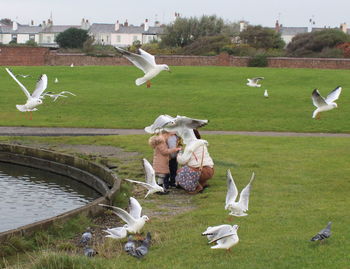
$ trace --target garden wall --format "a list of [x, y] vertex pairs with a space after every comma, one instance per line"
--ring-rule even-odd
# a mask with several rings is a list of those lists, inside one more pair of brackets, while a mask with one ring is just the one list
[[[17, 47], [0, 47], [0, 66], [12, 66], [16, 65], [27, 66], [39, 65], [68, 66], [73, 63], [76, 66], [101, 65], [130, 65], [131, 63], [123, 57], [101, 57], [87, 56], [83, 54], [60, 54], [55, 51], [51, 51], [47, 48]], [[215, 56], [199, 56], [177, 55], [162, 55], [156, 56], [157, 63], [165, 63], [171, 66], [226, 66], [245, 67], [248, 65], [249, 57], [235, 57], [225, 53]], [[310, 58], [268, 57], [268, 67], [279, 68], [309, 68], [332, 69], [350, 69], [350, 59]]]

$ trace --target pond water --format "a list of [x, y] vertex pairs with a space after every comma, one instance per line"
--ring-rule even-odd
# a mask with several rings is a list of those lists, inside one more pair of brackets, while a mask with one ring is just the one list
[[41, 220], [43, 220], [82, 206], [102, 196], [93, 189], [70, 178], [45, 171], [28, 167], [0, 162], [0, 232], [2, 232]]

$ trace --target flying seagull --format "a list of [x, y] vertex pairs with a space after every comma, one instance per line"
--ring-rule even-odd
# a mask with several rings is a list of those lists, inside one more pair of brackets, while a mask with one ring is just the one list
[[212, 227], [208, 227], [206, 231], [202, 233], [203, 236], [207, 236], [208, 240], [209, 240], [209, 244], [216, 242], [216, 245], [215, 245], [210, 248], [215, 249], [225, 249], [229, 250], [240, 241], [237, 232], [239, 226], [237, 225], [230, 226], [232, 225], [223, 224], [225, 225], [221, 225]]
[[140, 233], [140, 232], [145, 224], [145, 222], [149, 221], [149, 218], [145, 215], [141, 216], [142, 208], [138, 201], [135, 198], [131, 197], [129, 199], [129, 209], [130, 213], [121, 208], [107, 205], [103, 204], [98, 204], [101, 206], [108, 208], [113, 209], [113, 213], [115, 214], [128, 224], [124, 225], [125, 229], [130, 233]]
[[31, 77], [30, 75], [24, 74], [17, 74], [16, 77], [20, 77], [24, 78]]
[[6, 70], [9, 74], [17, 83], [20, 87], [26, 96], [27, 98], [27, 102], [23, 105], [16, 105], [16, 107], [19, 111], [24, 112], [30, 112], [30, 119], [32, 119], [32, 111], [35, 111], [39, 109], [35, 108], [42, 103], [42, 94], [47, 87], [48, 80], [46, 74], [42, 74], [39, 78], [36, 84], [36, 87], [32, 95], [31, 95], [25, 87], [8, 68], [5, 68]]
[[310, 241], [321, 241], [325, 239], [330, 237], [331, 235], [331, 226], [332, 222], [328, 222], [327, 227], [321, 230], [318, 234], [313, 237], [312, 238]]
[[261, 84], [259, 84], [260, 81], [264, 79], [264, 77], [257, 77], [255, 78], [248, 79], [247, 78], [248, 82], [249, 83], [245, 84], [251, 87], [261, 87]]
[[108, 228], [106, 229], [108, 230], [102, 230], [107, 233], [109, 234], [104, 237], [110, 238], [117, 239], [122, 239], [126, 237], [127, 235], [127, 229], [126, 231], [127, 225], [125, 225], [122, 227]]
[[42, 96], [42, 98], [46, 98], [44, 97], [47, 96], [53, 99], [53, 101], [55, 101], [60, 97], [68, 98], [66, 97], [69, 97], [63, 94], [69, 94], [75, 96], [77, 96], [73, 93], [68, 91], [63, 91], [59, 93], [56, 94], [50, 91], [45, 93]]
[[333, 101], [336, 101], [339, 97], [341, 93], [342, 87], [338, 86], [333, 91], [329, 93], [326, 99], [320, 95], [319, 91], [316, 88], [312, 93], [312, 99], [313, 103], [317, 108], [313, 113], [312, 118], [320, 119], [320, 115], [319, 113], [337, 108], [337, 104]]
[[225, 210], [227, 210], [232, 211], [228, 214], [231, 215], [239, 217], [249, 215], [245, 212], [248, 210], [249, 198], [251, 187], [252, 181], [253, 181], [255, 177], [255, 173], [253, 171], [250, 181], [246, 187], [241, 191], [240, 197], [238, 202], [236, 202], [236, 199], [238, 195], [238, 191], [230, 171], [228, 168], [227, 173], [227, 193], [226, 197]]
[[151, 85], [151, 84], [150, 80], [159, 74], [162, 70], [169, 71], [170, 73], [170, 69], [168, 65], [164, 64], [156, 64], [154, 56], [141, 49], [138, 49], [138, 53], [136, 54], [125, 50], [118, 47], [115, 47], [122, 55], [130, 61], [137, 67], [142, 70], [145, 74], [143, 77], [139, 78], [135, 81], [136, 85], [139, 86], [147, 82], [147, 87], [148, 89]]
[[137, 258], [143, 258], [148, 252], [148, 250], [150, 246], [151, 240], [151, 236], [150, 232], [148, 232], [145, 239], [141, 241], [140, 247], [139, 245], [134, 251], [127, 252], [131, 255]]
[[137, 181], [128, 179], [124, 179], [129, 182], [139, 184], [147, 189], [148, 189], [148, 191], [144, 198], [146, 198], [151, 194], [158, 192], [165, 192], [164, 188], [160, 186], [156, 183], [155, 174], [155, 172], [151, 164], [145, 159], [143, 159], [143, 164], [145, 172], [146, 178], [146, 182]]

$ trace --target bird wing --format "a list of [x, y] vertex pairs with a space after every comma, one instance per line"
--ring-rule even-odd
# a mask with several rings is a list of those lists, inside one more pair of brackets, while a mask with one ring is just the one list
[[190, 129], [196, 129], [201, 127], [207, 124], [208, 124], [208, 120], [203, 120], [190, 118], [183, 116], [177, 116], [175, 119], [175, 125], [179, 126], [183, 126], [186, 127]]
[[146, 183], [147, 183], [154, 186], [155, 185], [157, 185], [155, 177], [155, 172], [151, 164], [145, 159], [143, 159], [143, 164], [145, 171], [146, 179]]
[[321, 107], [327, 105], [327, 103], [323, 97], [322, 97], [317, 89], [314, 89], [313, 93], [312, 91], [312, 100], [315, 107]]
[[226, 204], [225, 208], [230, 204], [235, 202], [236, 199], [238, 195], [238, 191], [234, 181], [232, 175], [230, 171], [230, 169], [228, 169], [227, 172], [227, 191], [226, 200]]
[[339, 87], [336, 87], [333, 91], [329, 93], [325, 100], [326, 103], [329, 104], [333, 102], [339, 98], [342, 88], [343, 87], [337, 86]]
[[232, 235], [234, 235], [237, 233], [235, 232], [226, 232], [228, 233], [224, 233], [221, 235], [208, 242], [210, 244], [219, 240], [223, 239]]
[[33, 98], [39, 98], [44, 91], [47, 87], [48, 80], [46, 74], [42, 74], [39, 78], [36, 84], [36, 87], [32, 95]]
[[6, 68], [5, 68], [6, 70], [9, 74], [17, 83], [20, 87], [28, 99], [32, 97], [31, 96], [27, 89], [25, 87], [16, 77], [11, 71], [10, 69]]
[[138, 219], [141, 217], [142, 208], [138, 201], [135, 198], [131, 197], [129, 199], [129, 210], [130, 214], [133, 218]]
[[147, 59], [148, 62], [155, 66], [156, 64], [155, 60], [155, 56], [152, 55], [145, 51], [141, 49], [137, 50], [139, 51], [140, 55], [144, 57], [146, 59]]
[[139, 181], [128, 179], [123, 179], [129, 182], [139, 184], [148, 189], [152, 189], [153, 187], [153, 186], [147, 183]]
[[255, 173], [253, 171], [251, 178], [251, 179], [247, 186], [242, 190], [240, 194], [240, 198], [238, 203], [240, 208], [244, 211], [248, 210], [249, 199], [251, 187], [252, 181], [253, 181], [255, 177]]
[[68, 91], [63, 91], [59, 94], [65, 94], [66, 93], [70, 94], [74, 96], [77, 96], [73, 93]]
[[208, 235], [212, 236], [209, 238], [209, 244], [218, 240], [223, 237], [225, 237], [229, 234], [234, 232], [231, 225], [230, 225], [224, 224], [226, 225], [221, 225], [212, 227], [208, 227], [207, 231], [202, 234], [204, 235]]
[[144, 73], [148, 73], [149, 71], [153, 69], [154, 65], [152, 61], [151, 62], [148, 56], [144, 54], [143, 55], [132, 53], [123, 49], [116, 47], [117, 50], [126, 58], [130, 61], [137, 67], [143, 71]]
[[130, 214], [123, 209], [118, 207], [111, 206], [103, 204], [98, 204], [101, 206], [108, 208], [113, 209], [113, 213], [114, 213], [118, 216], [130, 226], [136, 222], [135, 218]]
[[252, 80], [254, 83], [258, 83], [260, 81], [264, 79], [264, 77], [255, 77], [257, 78], [252, 78]]
[[331, 234], [331, 223], [332, 222], [328, 223], [327, 227], [320, 231], [319, 234], [321, 234], [325, 236], [325, 237], [329, 237]]

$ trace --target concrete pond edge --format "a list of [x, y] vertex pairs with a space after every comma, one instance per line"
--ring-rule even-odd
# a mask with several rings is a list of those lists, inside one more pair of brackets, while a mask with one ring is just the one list
[[96, 216], [100, 214], [104, 209], [97, 205], [101, 203], [110, 204], [120, 188], [121, 181], [115, 173], [102, 165], [80, 158], [70, 155], [44, 149], [30, 147], [21, 145], [0, 143], [0, 162], [11, 163], [44, 170], [65, 176], [83, 183], [91, 187], [101, 194], [101, 197], [81, 207], [44, 220], [35, 222], [21, 227], [0, 233], [0, 242], [4, 242], [13, 236], [18, 236], [29, 235], [36, 231], [46, 229], [56, 223], [61, 223], [68, 220], [77, 215]]

